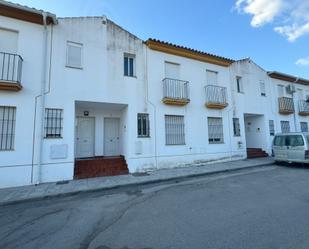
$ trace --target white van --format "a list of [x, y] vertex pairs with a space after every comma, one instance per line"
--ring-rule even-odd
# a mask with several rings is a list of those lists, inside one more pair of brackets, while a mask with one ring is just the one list
[[273, 155], [276, 162], [286, 162], [293, 163], [291, 162], [304, 163], [309, 163], [309, 133], [297, 132], [287, 133], [276, 134], [273, 140]]

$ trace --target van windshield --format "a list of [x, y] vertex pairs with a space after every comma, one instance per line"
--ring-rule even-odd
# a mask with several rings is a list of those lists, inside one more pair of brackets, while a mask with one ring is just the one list
[[[304, 141], [302, 136], [300, 135], [289, 135], [285, 136], [277, 136], [274, 141], [274, 145], [277, 146], [294, 146], [292, 147], [299, 146], [304, 146]], [[309, 136], [307, 136], [307, 139], [309, 143]]]

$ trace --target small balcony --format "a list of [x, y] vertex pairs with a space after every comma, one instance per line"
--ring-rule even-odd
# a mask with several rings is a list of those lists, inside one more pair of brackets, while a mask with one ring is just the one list
[[163, 80], [163, 97], [162, 102], [166, 104], [183, 106], [189, 103], [190, 102], [189, 95], [189, 82], [187, 81], [180, 80], [176, 79], [166, 78], [164, 79]]
[[279, 108], [279, 113], [282, 114], [288, 115], [289, 114], [293, 114], [295, 112], [293, 98], [285, 97], [280, 97], [278, 98]]
[[21, 56], [20, 55], [2, 52], [0, 52], [0, 90], [14, 91], [18, 91], [22, 89], [21, 81], [22, 69], [22, 64], [23, 60]]
[[206, 101], [205, 105], [207, 108], [216, 109], [223, 109], [228, 106], [227, 99], [227, 89], [224, 87], [217, 86], [213, 85], [208, 85], [206, 86], [205, 87]]
[[305, 100], [299, 100], [298, 104], [299, 110], [299, 115], [304, 116], [308, 116], [309, 114], [309, 102]]

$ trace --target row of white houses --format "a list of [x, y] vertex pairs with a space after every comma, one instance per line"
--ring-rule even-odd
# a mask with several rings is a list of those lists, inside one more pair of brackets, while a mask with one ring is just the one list
[[20, 186], [45, 182], [73, 179], [76, 173], [76, 159], [124, 156], [130, 172], [179, 166], [203, 162], [235, 160], [247, 157], [247, 148], [259, 148], [270, 154], [272, 139], [275, 133], [289, 131], [308, 131], [309, 99], [309, 80], [303, 79], [277, 72], [268, 72], [249, 59], [234, 60], [151, 39], [144, 41], [123, 29], [105, 17], [58, 18], [52, 14], [0, 0], [0, 187]]

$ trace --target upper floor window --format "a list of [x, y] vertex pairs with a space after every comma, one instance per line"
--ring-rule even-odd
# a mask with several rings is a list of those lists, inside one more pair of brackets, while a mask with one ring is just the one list
[[138, 113], [137, 117], [138, 137], [148, 137], [150, 136], [149, 121], [149, 114], [145, 113]]
[[206, 70], [207, 84], [208, 85], [218, 85], [218, 72], [209, 70]]
[[244, 92], [243, 85], [242, 77], [238, 76], [236, 78], [237, 92], [239, 93], [243, 93]]
[[259, 84], [260, 82], [260, 88], [261, 96], [266, 96], [266, 95], [265, 81], [264, 80], [260, 80]]
[[300, 122], [301, 132], [308, 132], [308, 123], [306, 122]]
[[129, 54], [124, 54], [124, 76], [128, 76], [133, 77], [135, 76], [135, 55]]
[[82, 67], [82, 51], [83, 45], [79, 43], [69, 42], [67, 42], [67, 59], [66, 66], [74, 68], [78, 68], [81, 69]]
[[180, 64], [169, 62], [165, 62], [165, 77], [171, 79], [175, 79], [179, 80], [180, 78]]
[[282, 85], [278, 85], [277, 88], [278, 93], [278, 97], [284, 97], [285, 95], [285, 87]]
[[17, 53], [18, 41], [18, 32], [12, 30], [2, 29], [0, 27], [0, 52], [10, 53], [15, 54]]
[[61, 109], [50, 108], [46, 108], [45, 111], [45, 138], [62, 138], [63, 120], [62, 114], [63, 110]]
[[0, 106], [0, 151], [8, 150], [12, 150], [14, 149], [15, 131], [15, 125], [16, 107], [4, 106]]
[[281, 131], [282, 133], [286, 133], [290, 132], [290, 125], [289, 121], [280, 121], [281, 127]]

